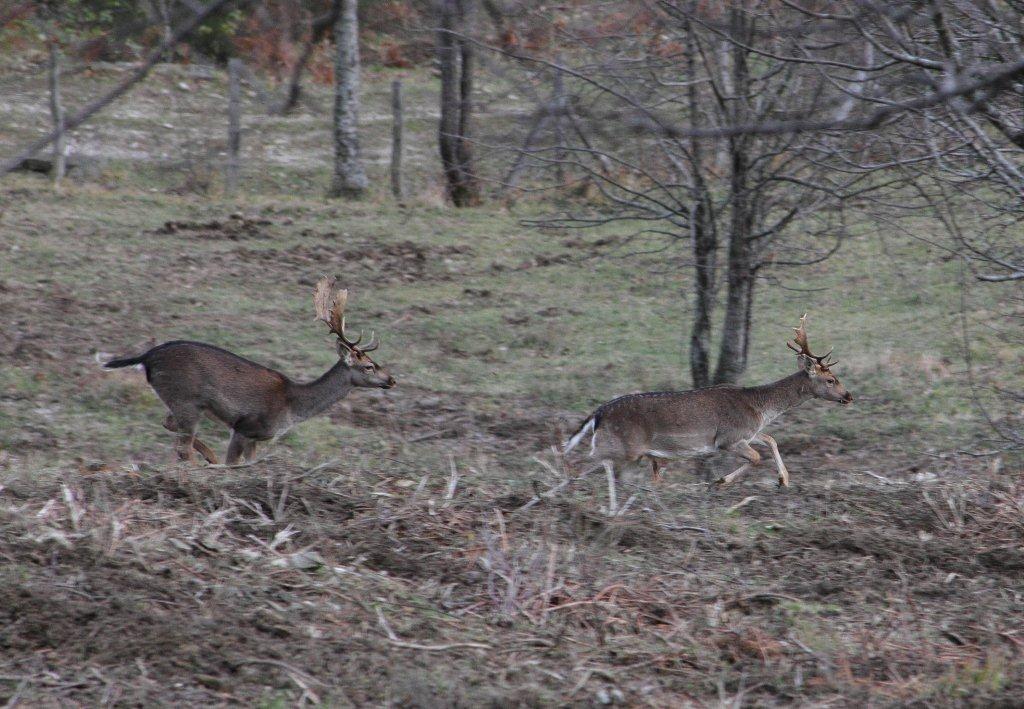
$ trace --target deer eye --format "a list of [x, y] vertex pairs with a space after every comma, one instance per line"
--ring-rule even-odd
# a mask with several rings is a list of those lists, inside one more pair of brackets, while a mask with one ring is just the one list
[[834, 379], [827, 379], [826, 382], [828, 386], [833, 386], [836, 382], [836, 380]]

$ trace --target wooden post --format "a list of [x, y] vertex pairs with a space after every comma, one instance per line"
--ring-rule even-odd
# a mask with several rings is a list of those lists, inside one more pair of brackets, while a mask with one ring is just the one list
[[402, 179], [403, 135], [404, 123], [402, 93], [402, 82], [395, 79], [392, 83], [392, 109], [393, 117], [391, 162], [390, 167], [391, 189], [395, 198], [401, 200], [404, 195]]
[[49, 74], [50, 106], [56, 137], [53, 143], [53, 156], [52, 173], [54, 184], [59, 184], [65, 175], [66, 169], [66, 149], [65, 114], [60, 99], [59, 72], [59, 48], [55, 37], [51, 37], [49, 43]]
[[240, 124], [240, 76], [242, 68], [241, 60], [233, 58], [228, 61], [229, 87], [228, 116], [229, 120], [228, 135], [228, 154], [226, 184], [226, 192], [230, 195], [234, 195], [238, 188], [239, 174], [239, 160], [241, 129]]

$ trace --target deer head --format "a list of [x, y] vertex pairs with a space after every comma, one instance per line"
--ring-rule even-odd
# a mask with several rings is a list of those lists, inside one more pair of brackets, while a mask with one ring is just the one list
[[344, 289], [334, 290], [334, 278], [323, 277], [317, 284], [314, 294], [314, 304], [318, 319], [326, 323], [330, 329], [337, 337], [337, 344], [339, 356], [350, 371], [351, 383], [358, 387], [368, 387], [391, 388], [396, 384], [394, 377], [370, 358], [367, 353], [377, 349], [380, 345], [372, 333], [366, 345], [360, 346], [362, 339], [361, 333], [352, 341], [345, 332], [345, 308], [347, 304], [348, 291]]
[[801, 317], [799, 326], [794, 328], [795, 334], [793, 342], [787, 342], [787, 346], [797, 354], [799, 367], [809, 377], [812, 393], [818, 398], [837, 402], [844, 405], [852, 403], [853, 397], [845, 388], [831, 371], [831, 367], [839, 363], [831, 360], [832, 349], [825, 356], [817, 356], [812, 353], [809, 347], [805, 325], [807, 314]]

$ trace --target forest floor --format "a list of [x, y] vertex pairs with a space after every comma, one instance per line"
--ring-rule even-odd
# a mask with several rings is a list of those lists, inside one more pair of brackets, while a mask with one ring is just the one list
[[[377, 194], [359, 203], [334, 203], [285, 183], [255, 182], [238, 199], [180, 189], [180, 183], [115, 160], [55, 191], [43, 177], [19, 175], [0, 184], [0, 702], [30, 706], [126, 704], [283, 706], [310, 701], [342, 706], [757, 705], [867, 706], [1016, 705], [1024, 694], [1024, 490], [1018, 461], [996, 453], [969, 399], [960, 347], [957, 263], [937, 257], [918, 240], [863, 225], [834, 259], [799, 272], [799, 284], [766, 281], [759, 291], [748, 383], [781, 378], [795, 366], [784, 340], [806, 310], [812, 344], [835, 345], [842, 379], [857, 399], [852, 408], [809, 402], [773, 427], [794, 484], [779, 491], [770, 463], [727, 490], [710, 488], [688, 462], [671, 466], [661, 483], [633, 475], [618, 490], [627, 512], [609, 518], [604, 478], [590, 474], [525, 509], [536, 495], [587, 469], [582, 458], [563, 459], [552, 449], [598, 402], [629, 391], [684, 387], [688, 276], [678, 256], [636, 253], [614, 231], [572, 232], [530, 229], [521, 221], [548, 209], [542, 202], [454, 211], [426, 198], [429, 181], [402, 207]], [[314, 377], [332, 364], [332, 345], [311, 311], [312, 284], [326, 272], [350, 288], [350, 324], [382, 335], [379, 358], [400, 381], [391, 391], [355, 391], [327, 415], [298, 426], [243, 468], [175, 463], [162, 407], [137, 370], [103, 371], [97, 362], [179, 337], [213, 342], [300, 379]], [[985, 290], [966, 299], [967, 317], [980, 318], [998, 305]], [[1020, 353], [991, 346], [984, 361], [997, 368], [1020, 360]], [[205, 423], [201, 436], [222, 452], [227, 432]], [[719, 455], [707, 466], [725, 472], [738, 461]], [[159, 111], [136, 117], [158, 135]], [[297, 185], [310, 185], [309, 174], [289, 173]]]

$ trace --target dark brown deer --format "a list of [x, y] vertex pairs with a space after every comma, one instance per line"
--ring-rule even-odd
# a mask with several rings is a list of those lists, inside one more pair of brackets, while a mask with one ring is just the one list
[[248, 461], [253, 459], [256, 443], [280, 436], [297, 423], [322, 413], [356, 387], [389, 389], [395, 385], [395, 379], [367, 355], [379, 346], [372, 335], [365, 346], [360, 346], [362, 335], [353, 340], [346, 335], [344, 312], [347, 301], [347, 290], [333, 291], [333, 280], [324, 278], [316, 286], [314, 301], [317, 314], [337, 337], [339, 360], [331, 369], [314, 381], [306, 383], [295, 382], [281, 373], [209, 344], [186, 341], [172, 341], [161, 344], [138, 356], [112, 360], [103, 365], [109, 369], [138, 365], [145, 368], [147, 380], [170, 411], [163, 426], [177, 435], [177, 449], [180, 459], [191, 461], [193, 448], [210, 463], [217, 464], [215, 453], [195, 435], [203, 414], [226, 425], [232, 430], [226, 458], [227, 465], [234, 465], [243, 457]]
[[742, 466], [716, 482], [721, 485], [730, 484], [761, 461], [761, 456], [750, 444], [763, 444], [769, 448], [775, 461], [781, 486], [789, 486], [789, 475], [775, 440], [761, 431], [783, 412], [813, 397], [848, 405], [853, 399], [830, 369], [836, 362], [830, 361], [831, 352], [821, 357], [812, 354], [807, 342], [806, 315], [800, 319], [794, 340], [786, 344], [797, 353], [798, 369], [796, 373], [770, 384], [752, 387], [722, 385], [687, 391], [650, 392], [627, 395], [605, 403], [586, 419], [566, 444], [563, 452], [570, 453], [585, 437], [590, 436], [590, 455], [601, 462], [608, 474], [610, 502], [609, 509], [614, 509], [615, 468], [650, 460], [655, 478], [659, 475], [660, 461], [698, 455], [718, 450], [730, 450], [747, 460]]

